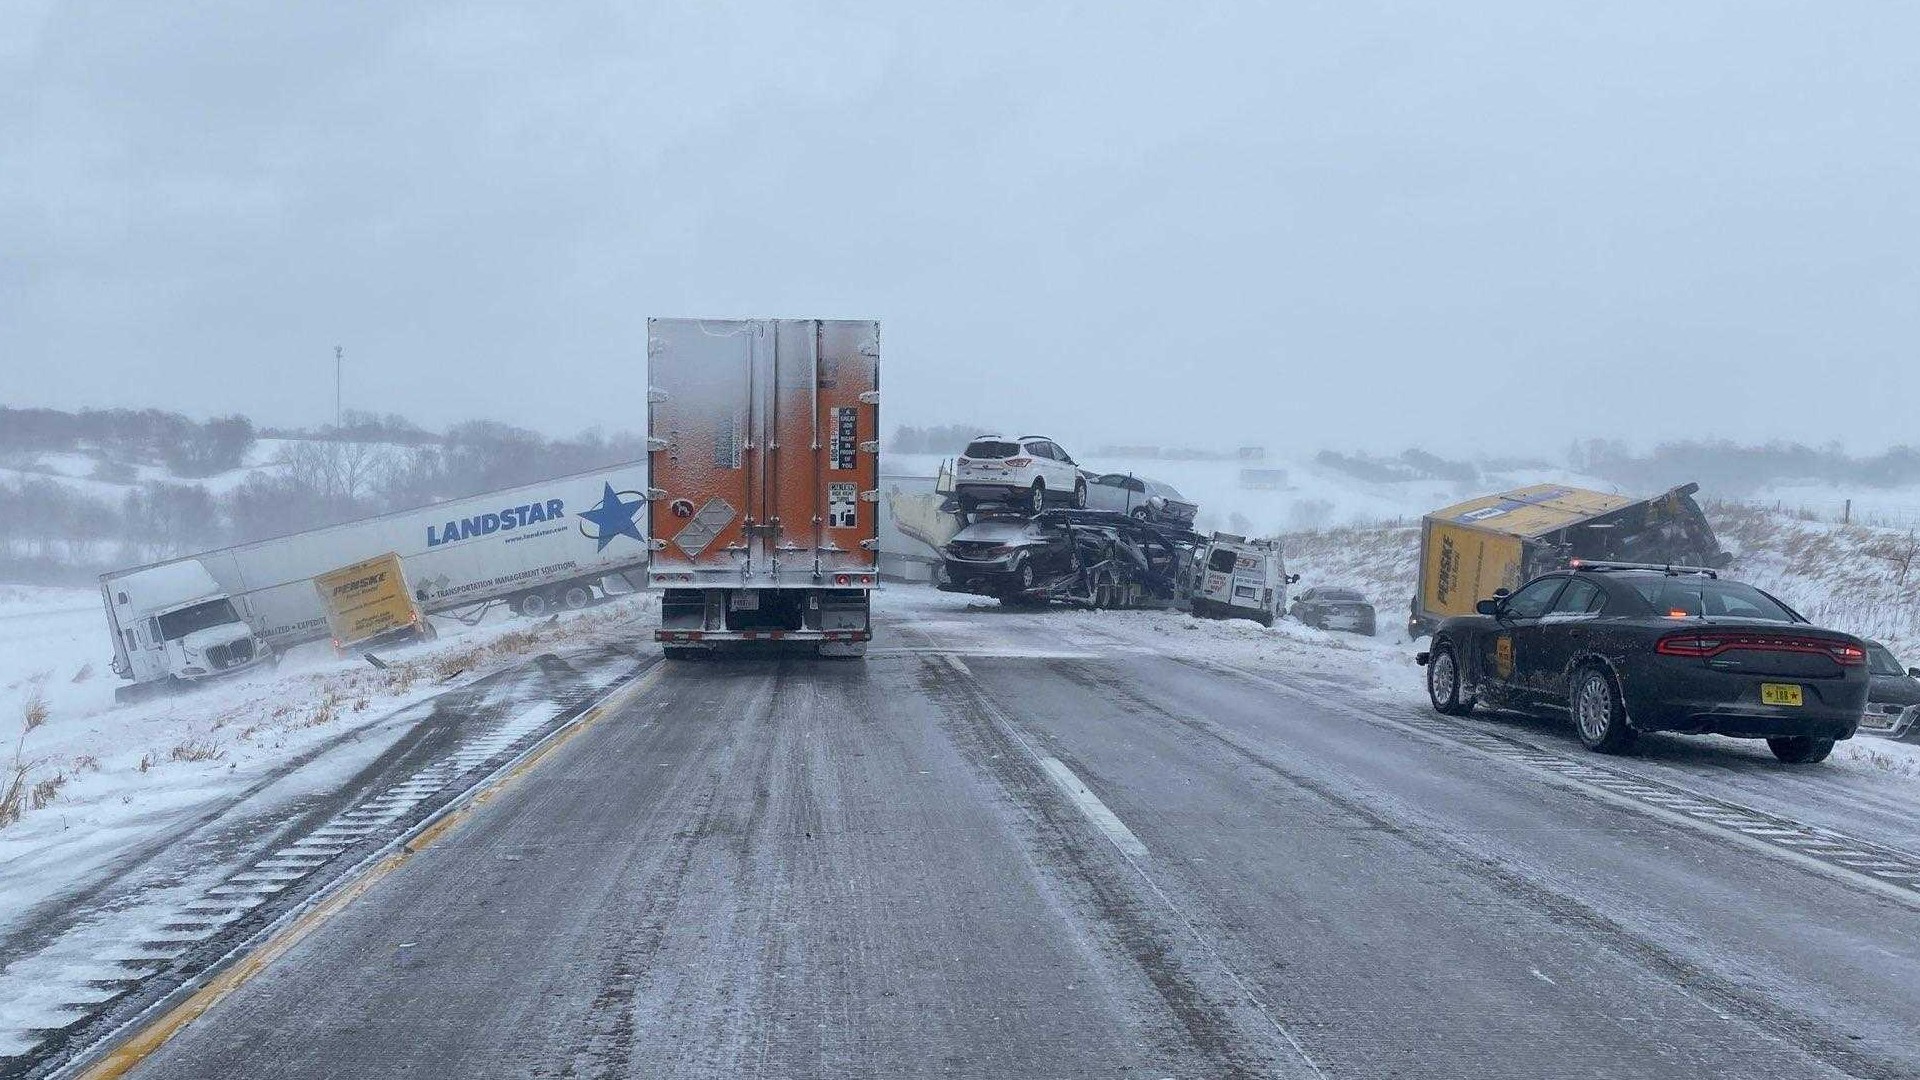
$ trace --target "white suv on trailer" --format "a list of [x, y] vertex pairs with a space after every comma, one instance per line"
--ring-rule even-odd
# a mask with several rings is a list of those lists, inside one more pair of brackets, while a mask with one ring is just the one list
[[963, 511], [985, 503], [1004, 503], [1029, 513], [1038, 513], [1049, 506], [1069, 501], [1074, 508], [1086, 506], [1087, 484], [1073, 459], [1049, 438], [1035, 434], [1013, 438], [996, 435], [981, 435], [971, 442], [955, 462], [954, 491]]

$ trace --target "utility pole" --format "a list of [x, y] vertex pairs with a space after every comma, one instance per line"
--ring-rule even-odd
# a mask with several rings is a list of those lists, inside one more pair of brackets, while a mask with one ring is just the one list
[[337, 435], [341, 427], [342, 415], [341, 403], [342, 399], [342, 381], [343, 347], [336, 344], [334, 348], [336, 363], [336, 390], [335, 431]]

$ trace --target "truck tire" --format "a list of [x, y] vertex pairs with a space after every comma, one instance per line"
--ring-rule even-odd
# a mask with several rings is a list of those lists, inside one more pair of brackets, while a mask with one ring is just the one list
[[561, 592], [561, 606], [568, 610], [577, 610], [585, 607], [592, 603], [593, 598], [592, 591], [584, 584], [575, 583], [568, 586]]
[[1076, 482], [1073, 499], [1073, 507], [1083, 509], [1087, 507], [1088, 488], [1084, 479]]
[[1782, 763], [1797, 764], [1810, 764], [1824, 761], [1830, 754], [1835, 744], [1835, 739], [1804, 736], [1770, 738], [1766, 740], [1771, 751]]
[[1130, 516], [1134, 519], [1141, 522], [1148, 522], [1150, 519], [1150, 513], [1149, 508], [1143, 506], [1133, 508], [1130, 512]]
[[1031, 514], [1038, 514], [1044, 512], [1046, 505], [1046, 488], [1043, 480], [1036, 479], [1029, 491], [1028, 510]]
[[550, 604], [547, 596], [543, 593], [536, 591], [522, 594], [514, 600], [513, 607], [518, 614], [524, 617], [534, 618], [547, 614]]

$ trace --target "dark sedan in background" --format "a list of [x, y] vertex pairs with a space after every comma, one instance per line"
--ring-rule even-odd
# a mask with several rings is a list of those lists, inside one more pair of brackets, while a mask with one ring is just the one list
[[1643, 732], [1668, 731], [1766, 739], [1777, 758], [1794, 763], [1823, 760], [1837, 740], [1851, 737], [1862, 720], [1869, 690], [1866, 644], [1857, 637], [1813, 626], [1785, 604], [1749, 584], [1720, 579], [1713, 570], [1617, 564], [1586, 564], [1536, 577], [1511, 594], [1478, 601], [1477, 615], [1448, 617], [1436, 630], [1431, 649], [1415, 658], [1427, 668], [1429, 696], [1438, 712], [1461, 715], [1478, 705], [1572, 718], [1581, 741], [1596, 752], [1621, 753]]
[[1325, 630], [1349, 632], [1372, 636], [1376, 633], [1376, 610], [1357, 589], [1319, 585], [1296, 594], [1288, 613], [1303, 624]]
[[1906, 667], [1883, 643], [1867, 641], [1868, 666], [1871, 683], [1867, 708], [1860, 731], [1897, 739], [1912, 737], [1920, 738], [1920, 668]]

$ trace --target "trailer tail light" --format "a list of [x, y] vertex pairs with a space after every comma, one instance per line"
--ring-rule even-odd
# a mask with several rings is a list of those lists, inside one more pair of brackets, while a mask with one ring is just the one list
[[870, 586], [874, 584], [874, 576], [870, 574], [861, 574], [857, 575], [841, 573], [834, 575], [833, 582], [834, 586], [844, 587], [857, 585]]
[[1732, 651], [1783, 652], [1823, 655], [1846, 667], [1862, 666], [1867, 657], [1863, 648], [1844, 642], [1779, 634], [1755, 633], [1712, 634], [1696, 632], [1669, 635], [1658, 640], [1655, 651], [1663, 655], [1697, 658], [1708, 658]]

